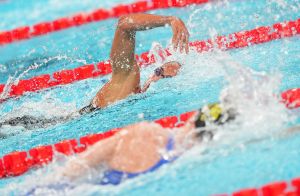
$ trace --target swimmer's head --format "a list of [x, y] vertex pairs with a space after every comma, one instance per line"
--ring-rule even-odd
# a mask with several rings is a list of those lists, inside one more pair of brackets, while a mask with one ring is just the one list
[[168, 62], [164, 64], [160, 67], [155, 70], [155, 74], [156, 76], [167, 77], [173, 77], [177, 75], [181, 67], [181, 64], [179, 62], [175, 61], [172, 61]]
[[204, 123], [208, 122], [215, 123], [219, 123], [220, 120], [223, 115], [223, 109], [220, 104], [216, 103], [212, 104], [209, 104], [200, 109], [199, 108], [198, 114], [196, 117], [195, 123], [195, 127], [198, 128], [204, 127], [207, 125]]
[[216, 104], [211, 104], [207, 105], [200, 109], [199, 110], [197, 115], [195, 116], [194, 125], [196, 132], [195, 137], [200, 139], [201, 141], [205, 140], [209, 140], [213, 139], [214, 133], [213, 134], [214, 131], [211, 126], [207, 126], [212, 124], [217, 125], [221, 125], [229, 121], [234, 120], [236, 115], [237, 115], [234, 109], [226, 109], [218, 103], [214, 103]]

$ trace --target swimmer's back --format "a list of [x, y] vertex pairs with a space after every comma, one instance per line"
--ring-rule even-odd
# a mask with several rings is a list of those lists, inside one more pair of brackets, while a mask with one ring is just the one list
[[[108, 163], [109, 167], [114, 169], [123, 171], [125, 167], [127, 172], [141, 172], [146, 170], [149, 168], [161, 158], [161, 156], [158, 152], [166, 146], [168, 138], [169, 133], [165, 130], [159, 125], [155, 123], [142, 122], [137, 124], [125, 127], [118, 133], [118, 137], [117, 148], [115, 148], [114, 154]], [[146, 161], [140, 161], [144, 159]]]

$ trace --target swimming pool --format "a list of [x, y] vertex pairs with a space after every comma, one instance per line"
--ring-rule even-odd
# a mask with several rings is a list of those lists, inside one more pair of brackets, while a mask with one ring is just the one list
[[[204, 195], [231, 192], [239, 188], [250, 186], [258, 186], [270, 181], [290, 179], [299, 175], [299, 166], [296, 161], [299, 157], [298, 145], [299, 139], [297, 135], [284, 139], [274, 139], [275, 132], [299, 123], [299, 111], [288, 112], [267, 96], [272, 93], [299, 86], [299, 36], [245, 48], [222, 52], [216, 52], [201, 54], [192, 54], [183, 58], [186, 62], [181, 74], [175, 78], [161, 81], [151, 87], [147, 93], [134, 96], [97, 113], [41, 130], [23, 131], [2, 141], [0, 155], [16, 150], [26, 150], [42, 144], [51, 144], [65, 139], [78, 137], [145, 120], [153, 120], [164, 116], [175, 115], [198, 108], [208, 102], [214, 102], [219, 99], [221, 90], [225, 88], [239, 92], [235, 96], [243, 99], [235, 104], [249, 106], [244, 108], [246, 121], [242, 121], [242, 125], [230, 129], [236, 130], [230, 136], [241, 142], [234, 142], [227, 136], [222, 144], [208, 145], [204, 154], [195, 150], [171, 166], [166, 167], [156, 173], [148, 174], [123, 184], [119, 187], [100, 187], [88, 182], [81, 183], [73, 191], [86, 193], [87, 187], [91, 193], [139, 195], [144, 193], [163, 194], [187, 194]], [[110, 46], [116, 20], [107, 20], [103, 22], [88, 24], [79, 28], [74, 28], [1, 47], [0, 64], [7, 65], [1, 72], [1, 83], [5, 83], [9, 75], [20, 74], [33, 62], [37, 62], [39, 68], [30, 71], [22, 76], [26, 78], [63, 69], [73, 68], [83, 64], [97, 62], [108, 58]], [[217, 2], [185, 8], [152, 11], [150, 13], [178, 15], [187, 23], [191, 30], [191, 40], [199, 40], [208, 38], [214, 34], [226, 34], [263, 25], [270, 25], [277, 22], [299, 18], [297, 1], [231, 1]], [[38, 116], [64, 116], [88, 103], [97, 90], [109, 79], [105, 77], [87, 80], [41, 92], [28, 94], [17, 99], [9, 99], [0, 106], [2, 118], [16, 114], [33, 113]], [[158, 29], [138, 34], [137, 54], [150, 49], [154, 41], [166, 46], [171, 35], [169, 30]], [[24, 176], [1, 180], [0, 184], [5, 193], [17, 191], [34, 185], [36, 183], [22, 183], [23, 180], [42, 178], [45, 172], [50, 173], [55, 165], [51, 165], [48, 169], [38, 170]], [[272, 138], [253, 144], [246, 145], [247, 138], [262, 138], [264, 137]], [[156, 65], [143, 69], [142, 74], [143, 82]], [[267, 107], [261, 106], [259, 96], [266, 96]], [[248, 67], [261, 73], [257, 75], [242, 67]], [[20, 131], [7, 128], [8, 134]], [[253, 99], [247, 99], [249, 95], [256, 95]], [[47, 20], [51, 16], [46, 16], [40, 20]], [[81, 11], [78, 6], [75, 11]], [[33, 2], [27, 4], [34, 6]], [[58, 12], [56, 16], [62, 16]], [[20, 187], [13, 191], [16, 186]], [[251, 108], [256, 105], [256, 109]]]

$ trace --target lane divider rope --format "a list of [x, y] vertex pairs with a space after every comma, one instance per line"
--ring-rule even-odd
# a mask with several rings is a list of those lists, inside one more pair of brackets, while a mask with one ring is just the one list
[[[216, 38], [202, 41], [195, 41], [190, 43], [190, 46], [200, 53], [213, 50], [215, 48], [225, 50], [245, 47], [250, 46], [255, 44], [259, 44], [282, 38], [291, 37], [300, 34], [300, 18], [294, 21], [288, 21], [274, 24], [271, 26], [263, 26], [250, 30], [242, 31], [230, 34], [226, 36], [217, 36]], [[110, 61], [109, 60], [94, 64], [84, 65], [74, 69], [58, 71], [53, 73], [52, 75], [48, 74], [33, 77], [29, 79], [24, 79], [15, 84], [6, 87], [5, 84], [0, 84], [0, 95], [5, 92], [2, 96], [2, 101], [10, 97], [20, 96], [27, 92], [32, 92], [39, 91], [43, 89], [51, 88], [56, 86], [69, 84], [78, 81], [90, 78], [106, 75], [112, 72]], [[137, 60], [140, 66], [146, 66], [155, 62], [154, 55], [150, 56], [148, 52], [144, 52], [140, 56], [136, 55]], [[169, 51], [166, 49], [167, 54], [171, 55]]]
[[73, 16], [60, 18], [53, 21], [43, 22], [30, 26], [19, 27], [8, 31], [0, 32], [0, 46], [12, 43], [23, 40], [26, 40], [35, 37], [70, 28], [79, 26], [93, 22], [96, 22], [108, 19], [113, 18], [119, 17], [123, 15], [134, 13], [144, 12], [152, 10], [169, 8], [174, 7], [183, 7], [194, 4], [199, 4], [206, 3], [210, 0], [145, 0], [141, 0], [143, 1], [138, 1], [131, 4], [124, 4], [118, 5], [110, 9], [105, 9], [101, 8], [93, 11], [89, 13], [79, 13]]
[[[108, 138], [112, 136], [122, 128], [116, 128], [102, 133], [92, 134], [81, 137], [79, 140], [75, 139], [67, 139], [52, 145], [44, 145], [33, 148], [28, 151], [17, 151], [4, 155], [0, 160], [0, 179], [3, 178], [17, 176], [21, 175], [33, 168], [37, 168], [50, 163], [53, 159], [55, 152], [61, 153], [67, 156], [73, 155], [75, 153], [80, 153], [86, 150], [90, 146], [101, 140]], [[153, 122], [160, 124], [163, 128], [171, 128], [180, 127], [184, 125], [184, 123], [196, 113], [196, 111], [190, 111], [182, 114], [178, 116], [169, 116], [159, 119]], [[293, 109], [300, 107], [300, 88], [296, 88], [285, 91], [281, 95], [282, 101], [288, 108]], [[238, 196], [245, 196], [242, 193]]]
[[269, 183], [258, 188], [250, 188], [242, 189], [231, 194], [221, 194], [217, 196], [222, 196], [248, 196], [299, 196], [300, 194], [300, 177], [291, 180], [290, 182], [286, 181], [281, 181]]

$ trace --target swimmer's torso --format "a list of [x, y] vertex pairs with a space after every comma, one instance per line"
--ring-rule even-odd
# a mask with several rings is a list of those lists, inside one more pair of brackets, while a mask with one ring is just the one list
[[117, 101], [123, 99], [132, 94], [139, 93], [140, 91], [140, 73], [139, 68], [137, 64], [135, 64], [133, 70], [125, 74], [123, 73], [119, 73], [113, 74], [111, 80], [102, 87], [98, 92], [92, 102], [92, 104], [96, 107], [102, 108], [107, 106], [108, 105]]

